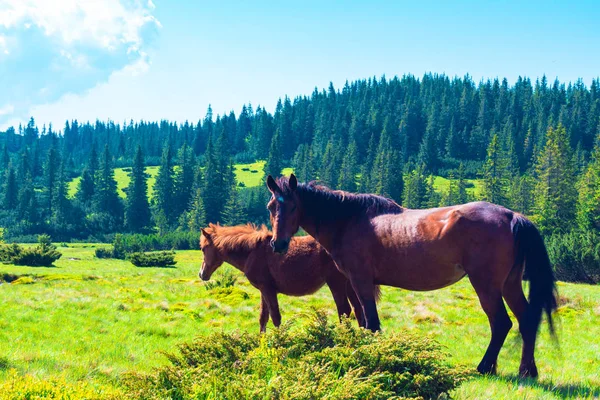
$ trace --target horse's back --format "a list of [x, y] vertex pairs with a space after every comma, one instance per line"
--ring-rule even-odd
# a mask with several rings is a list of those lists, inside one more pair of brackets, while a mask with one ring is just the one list
[[470, 270], [476, 264], [489, 263], [492, 257], [513, 257], [511, 222], [513, 214], [511, 210], [486, 202], [474, 202], [461, 205], [421, 210], [405, 210], [402, 214], [377, 216], [371, 220], [373, 239], [378, 249], [370, 258], [374, 268], [373, 272], [381, 283], [413, 290], [434, 290], [454, 283], [468, 273], [475, 272]]

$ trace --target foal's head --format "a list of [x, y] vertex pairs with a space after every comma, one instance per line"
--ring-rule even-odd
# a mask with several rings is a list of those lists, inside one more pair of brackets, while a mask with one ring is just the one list
[[199, 276], [202, 280], [207, 281], [210, 279], [215, 270], [219, 268], [223, 264], [223, 260], [217, 247], [214, 242], [213, 237], [216, 232], [215, 226], [212, 225], [205, 229], [201, 229], [200, 247], [203, 253], [203, 261]]
[[299, 229], [300, 202], [296, 192], [298, 184], [297, 180], [294, 174], [291, 175], [284, 191], [276, 182], [270, 174], [267, 179], [267, 185], [272, 195], [267, 207], [270, 214], [270, 219], [273, 231], [271, 245], [274, 251], [278, 253], [284, 253], [287, 251], [290, 241], [293, 236]]

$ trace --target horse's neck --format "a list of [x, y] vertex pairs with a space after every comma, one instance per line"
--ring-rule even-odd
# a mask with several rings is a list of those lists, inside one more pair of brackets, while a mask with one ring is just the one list
[[327, 222], [319, 221], [315, 218], [311, 216], [306, 216], [300, 219], [300, 226], [322, 246], [328, 251], [333, 250], [333, 240], [334, 236], [339, 229], [340, 222]]
[[246, 262], [248, 257], [255, 249], [243, 244], [238, 244], [235, 246], [229, 246], [220, 250], [223, 260], [236, 268], [242, 272], [245, 273]]

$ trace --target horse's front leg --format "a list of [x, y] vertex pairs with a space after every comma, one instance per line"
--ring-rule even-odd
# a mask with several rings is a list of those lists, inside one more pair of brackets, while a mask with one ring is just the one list
[[380, 322], [376, 305], [376, 301], [374, 293], [375, 291], [375, 287], [372, 277], [365, 274], [349, 274], [349, 279], [353, 289], [356, 294], [363, 309], [364, 316], [366, 323], [366, 328], [374, 332], [379, 331], [380, 329]]
[[261, 290], [261, 297], [260, 316], [259, 320], [260, 326], [260, 332], [262, 333], [266, 332], [266, 326], [268, 322], [269, 318], [269, 309], [265, 299], [265, 295], [264, 295]]

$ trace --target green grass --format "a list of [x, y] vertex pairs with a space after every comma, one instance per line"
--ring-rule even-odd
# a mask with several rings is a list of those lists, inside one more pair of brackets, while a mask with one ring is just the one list
[[[466, 179], [467, 185], [467, 193], [474, 196], [475, 199], [480, 199], [483, 193], [483, 183], [481, 179]], [[435, 176], [433, 185], [435, 190], [440, 193], [447, 193], [449, 189], [451, 180], [440, 176]]]
[[[128, 262], [93, 258], [94, 245], [73, 245], [59, 250], [64, 253], [54, 268], [37, 268], [0, 265], [0, 274], [27, 275], [21, 284], [0, 283], [0, 381], [7, 379], [16, 371], [19, 378], [29, 374], [42, 379], [65, 379], [70, 382], [81, 381], [100, 386], [115, 386], [123, 373], [130, 371], [146, 372], [167, 362], [161, 351], [174, 351], [175, 345], [216, 330], [258, 330], [259, 293], [241, 277], [230, 294], [208, 289], [197, 277], [202, 258], [200, 251], [177, 252], [177, 268], [137, 268]], [[452, 393], [457, 399], [478, 398], [551, 399], [600, 396], [600, 323], [600, 286], [560, 284], [561, 304], [558, 327], [561, 349], [554, 347], [544, 323], [538, 343], [537, 359], [540, 372], [540, 381], [520, 381], [515, 378], [519, 363], [520, 339], [515, 324], [500, 355], [498, 377], [483, 377], [476, 375]], [[483, 355], [489, 339], [488, 323], [468, 279], [450, 287], [432, 292], [411, 292], [385, 287], [379, 308], [384, 332], [403, 328], [438, 340], [452, 357], [452, 362], [475, 368]], [[334, 303], [326, 287], [313, 296], [301, 298], [279, 296], [284, 321], [295, 317], [300, 324], [312, 306], [328, 308], [330, 319], [335, 320]]]
[[[123, 168], [115, 168], [114, 173], [117, 184], [118, 193], [121, 198], [126, 198], [125, 190], [131, 181], [128, 171], [127, 173]], [[159, 167], [155, 166], [145, 167], [145, 171], [148, 175], [148, 197], [152, 199], [153, 193], [153, 189], [158, 171]], [[77, 192], [79, 183], [81, 179], [80, 177], [76, 177], [68, 183], [68, 194], [70, 198], [74, 197]]]

